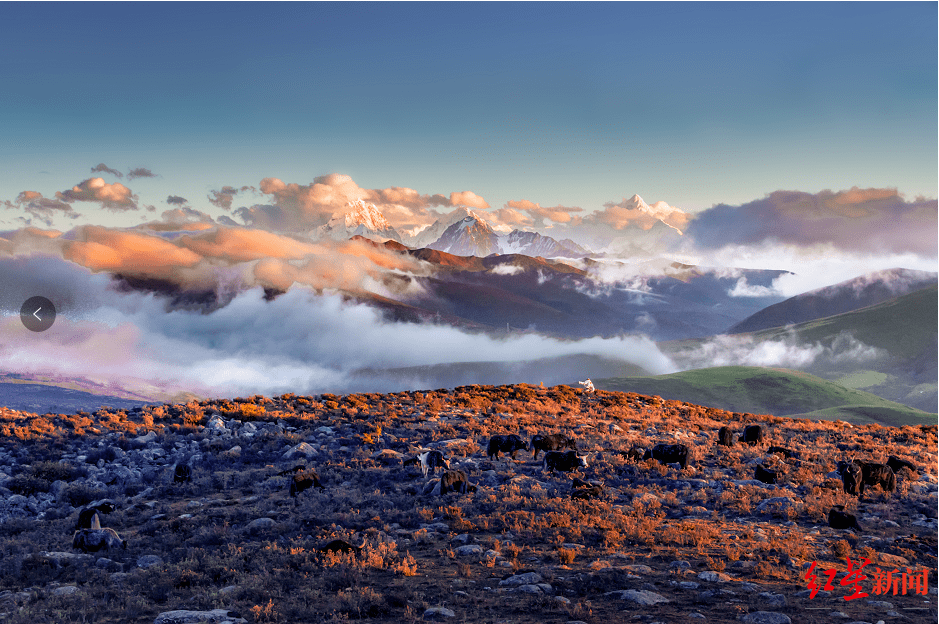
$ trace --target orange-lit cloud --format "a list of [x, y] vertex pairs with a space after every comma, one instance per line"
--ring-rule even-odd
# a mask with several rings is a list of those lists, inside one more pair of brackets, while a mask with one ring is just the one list
[[98, 202], [105, 208], [113, 210], [129, 210], [137, 208], [136, 199], [129, 188], [120, 183], [107, 184], [102, 177], [87, 179], [70, 189], [56, 193], [56, 197], [61, 201], [70, 203], [76, 201]]
[[895, 189], [860, 189], [855, 187], [846, 191], [834, 192], [827, 190], [814, 194], [795, 191], [777, 191], [762, 199], [739, 206], [719, 205], [697, 214], [689, 225], [687, 232], [701, 248], [715, 248], [727, 245], [747, 245], [771, 242], [800, 245], [831, 244], [845, 251], [909, 252], [933, 255], [937, 254], [937, 200], [919, 199], [909, 202], [902, 198]]

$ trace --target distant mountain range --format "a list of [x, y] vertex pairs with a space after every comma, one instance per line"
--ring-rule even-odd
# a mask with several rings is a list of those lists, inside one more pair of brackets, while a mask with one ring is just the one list
[[344, 211], [334, 214], [328, 223], [308, 233], [313, 238], [329, 238], [343, 240], [357, 235], [376, 240], [394, 240], [414, 248], [431, 248], [456, 255], [485, 257], [494, 254], [522, 254], [534, 257], [557, 258], [579, 258], [608, 255], [629, 256], [644, 255], [672, 247], [683, 236], [679, 226], [687, 222], [689, 215], [661, 201], [648, 206], [638, 194], [616, 206], [615, 221], [611, 223], [597, 221], [582, 224], [572, 230], [593, 243], [594, 249], [589, 249], [568, 238], [559, 240], [543, 234], [494, 225], [485, 215], [465, 207], [459, 207], [441, 217], [430, 226], [407, 234], [395, 230], [376, 206], [361, 200], [350, 203]]

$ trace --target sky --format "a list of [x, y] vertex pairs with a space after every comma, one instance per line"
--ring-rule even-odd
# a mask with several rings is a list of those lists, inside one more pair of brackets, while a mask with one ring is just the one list
[[[0, 16], [0, 201], [11, 202], [28, 190], [50, 200], [94, 176], [126, 186], [140, 208], [152, 205], [157, 215], [174, 206], [168, 198], [185, 198], [189, 207], [216, 216], [222, 213], [208, 198], [224, 186], [257, 188], [266, 177], [304, 186], [330, 174], [347, 175], [365, 189], [406, 188], [428, 195], [473, 192], [495, 211], [514, 201], [593, 212], [637, 194], [693, 213], [720, 204], [741, 205], [780, 190], [814, 193], [862, 188], [892, 188], [908, 200], [937, 197], [937, 4], [931, 3], [624, 3], [2, 3]], [[81, 222], [126, 226], [154, 217], [91, 203], [75, 203]], [[75, 222], [56, 219], [54, 226], [65, 229]], [[262, 195], [244, 201], [265, 203]]]
[[[657, 374], [677, 369], [644, 335], [565, 341], [533, 334], [497, 339], [432, 324], [391, 323], [371, 307], [349, 304], [338, 292], [368, 293], [406, 301], [432, 271], [427, 263], [351, 240], [317, 240], [307, 235], [358, 200], [374, 204], [399, 232], [418, 232], [445, 214], [474, 209], [499, 227], [531, 229], [621, 253], [589, 279], [616, 283], [649, 266], [626, 256], [639, 252], [702, 267], [785, 270], [771, 288], [781, 298], [893, 267], [937, 271], [939, 5], [930, 2], [614, 3], [28, 3], [0, 2], [0, 310], [0, 371], [93, 378], [146, 393], [181, 390], [235, 394], [393, 389], [397, 380], [350, 380], [356, 371], [466, 361], [517, 361], [582, 354], [622, 358]], [[210, 313], [171, 305], [151, 293], [120, 287], [116, 274], [216, 292], [226, 304]], [[63, 313], [49, 332], [27, 336], [17, 316], [21, 300], [40, 292], [61, 300]], [[781, 347], [761, 364], [783, 366], [818, 354]], [[759, 296], [757, 286], [738, 282], [734, 296]], [[263, 288], [288, 292], [269, 301]], [[435, 387], [435, 380], [414, 380], [414, 387]], [[637, 209], [637, 193], [653, 212]]]

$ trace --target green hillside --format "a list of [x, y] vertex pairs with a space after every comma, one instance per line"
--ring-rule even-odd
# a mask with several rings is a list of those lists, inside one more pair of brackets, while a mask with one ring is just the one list
[[754, 367], [732, 366], [692, 370], [668, 375], [598, 379], [593, 380], [597, 389], [634, 392], [689, 402], [732, 411], [831, 420], [838, 419], [856, 423], [876, 422], [887, 425], [924, 424], [935, 424], [938, 416], [881, 398], [871, 393], [846, 387], [800, 371]]

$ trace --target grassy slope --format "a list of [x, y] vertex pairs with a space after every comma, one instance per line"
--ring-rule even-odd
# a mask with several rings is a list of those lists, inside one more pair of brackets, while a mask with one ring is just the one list
[[674, 374], [646, 377], [613, 378], [593, 380], [597, 388], [657, 395], [667, 399], [681, 400], [733, 411], [826, 419], [840, 419], [858, 423], [875, 422], [891, 425], [936, 423], [936, 415], [895, 403], [863, 391], [851, 389], [806, 373], [790, 370], [753, 367], [732, 366], [692, 370]]

